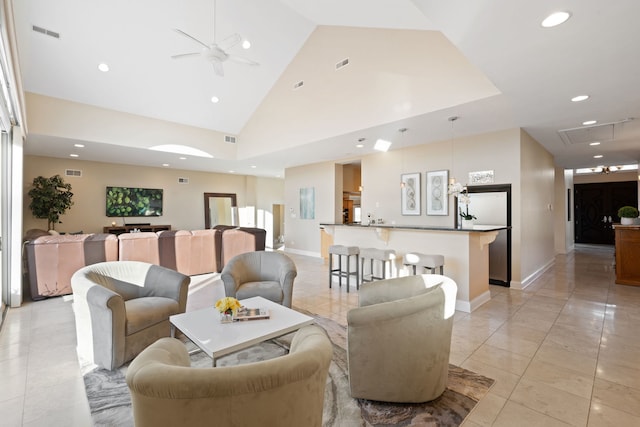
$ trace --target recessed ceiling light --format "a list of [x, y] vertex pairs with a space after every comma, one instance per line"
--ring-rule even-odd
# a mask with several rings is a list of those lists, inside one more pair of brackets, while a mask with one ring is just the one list
[[381, 139], [378, 139], [375, 144], [374, 147], [375, 150], [385, 152], [389, 149], [392, 143], [389, 141]]
[[592, 125], [597, 123], [597, 121], [595, 120], [589, 120], [582, 123], [584, 125]]
[[211, 102], [213, 103], [217, 103], [221, 100], [216, 96], [213, 96], [212, 98], [211, 96]]
[[598, 159], [603, 157], [603, 155], [595, 155], [592, 157]]
[[185, 160], [188, 158], [184, 157], [179, 157], [180, 160]]
[[588, 145], [592, 146], [596, 146], [601, 144], [602, 143], [595, 141], [597, 142], [592, 142]]
[[365, 146], [362, 144], [357, 144], [356, 147], [358, 148], [362, 148]]
[[83, 144], [77, 143], [73, 145], [75, 146], [74, 147], [80, 148], [84, 148], [86, 146]]
[[589, 95], [579, 95], [574, 97], [570, 100], [573, 102], [578, 102], [583, 101], [589, 99]]
[[110, 68], [109, 67], [106, 63], [101, 63], [98, 65], [98, 69], [103, 72], [108, 72]]
[[562, 11], [558, 11], [560, 12], [555, 12], [546, 17], [542, 22], [541, 25], [546, 28], [554, 27], [563, 23], [567, 21], [571, 16], [570, 12]]
[[77, 154], [70, 154], [70, 157], [75, 157], [76, 158], [80, 156]]
[[251, 46], [251, 42], [247, 40], [244, 40], [242, 43], [243, 50], [244, 49], [249, 49]]
[[168, 167], [171, 166], [167, 163], [163, 163], [162, 166], [164, 167]]
[[251, 168], [254, 169], [258, 166], [255, 165], [251, 165]]
[[233, 173], [231, 174], [235, 173], [235, 170], [229, 170], [229, 173]]

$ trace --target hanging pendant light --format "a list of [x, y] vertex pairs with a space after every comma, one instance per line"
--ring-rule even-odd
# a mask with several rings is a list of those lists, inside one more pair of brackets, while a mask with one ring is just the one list
[[[405, 166], [404, 162], [405, 154], [404, 152], [405, 148], [403, 144], [399, 144], [401, 145], [401, 179], [400, 188], [404, 188], [406, 184], [402, 179], [402, 174], [404, 174]], [[401, 128], [397, 130], [401, 133], [402, 136], [409, 129], [405, 128]]]
[[449, 193], [451, 194], [452, 190], [452, 186], [456, 184], [456, 180], [454, 176], [453, 176], [455, 168], [454, 167], [455, 162], [454, 147], [454, 122], [458, 120], [460, 116], [452, 116], [447, 119], [451, 124], [451, 165], [452, 163], [451, 172], [451, 176], [449, 179]]

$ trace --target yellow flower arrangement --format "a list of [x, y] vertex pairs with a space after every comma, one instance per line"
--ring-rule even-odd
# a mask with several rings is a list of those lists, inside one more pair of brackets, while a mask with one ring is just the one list
[[226, 297], [219, 300], [215, 303], [215, 307], [220, 313], [231, 314], [233, 313], [233, 311], [241, 307], [240, 302], [236, 298], [230, 297]]

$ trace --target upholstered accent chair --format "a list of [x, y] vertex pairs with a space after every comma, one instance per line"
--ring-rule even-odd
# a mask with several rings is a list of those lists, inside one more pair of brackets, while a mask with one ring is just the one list
[[290, 308], [292, 303], [292, 296], [294, 280], [297, 275], [297, 270], [293, 261], [286, 255], [280, 252], [257, 251], [236, 255], [224, 266], [221, 275], [224, 284], [226, 296], [243, 299], [256, 296], [260, 296]]
[[347, 339], [350, 392], [352, 397], [379, 401], [413, 403], [430, 401], [440, 396], [447, 387], [450, 347], [457, 287], [452, 279], [439, 275], [423, 274], [376, 281], [362, 285], [359, 292], [359, 307], [350, 310], [347, 314], [348, 334]]
[[322, 423], [323, 403], [326, 380], [333, 350], [325, 331], [317, 326], [312, 325], [300, 329], [293, 338], [289, 354], [269, 360], [235, 366], [192, 368], [187, 350], [183, 343], [173, 338], [163, 338], [144, 350], [128, 367], [126, 378], [131, 394], [135, 427], [202, 426], [206, 425], [239, 426], [320, 427]]
[[73, 305], [76, 324], [78, 356], [82, 365], [93, 364], [112, 370], [131, 360], [145, 348], [160, 338], [170, 336], [169, 316], [185, 312], [190, 278], [173, 270], [139, 261], [114, 261], [94, 264], [79, 269], [71, 278], [74, 300]]

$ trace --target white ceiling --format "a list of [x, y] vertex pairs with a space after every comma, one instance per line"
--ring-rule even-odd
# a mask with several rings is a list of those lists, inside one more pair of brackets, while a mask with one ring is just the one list
[[[261, 63], [255, 67], [225, 61], [225, 77], [218, 77], [202, 58], [171, 59], [171, 55], [198, 50], [198, 45], [171, 30], [176, 27], [209, 44], [213, 39], [213, 0], [136, 0], [87, 1], [83, 0], [15, 0], [15, 23], [24, 91], [41, 95], [238, 136], [236, 159], [188, 158], [172, 167], [282, 177], [284, 168], [320, 161], [352, 159], [371, 152], [370, 144], [360, 151], [354, 147], [358, 138], [366, 138], [367, 144], [380, 137], [392, 138], [402, 126], [410, 130], [403, 135], [402, 147], [451, 138], [450, 116], [460, 116], [454, 132], [460, 136], [521, 127], [554, 154], [557, 165], [568, 168], [637, 163], [640, 158], [640, 120], [624, 120], [640, 118], [640, 58], [636, 44], [640, 37], [640, 3], [636, 0], [595, 1], [573, 0], [447, 0], [217, 0], [216, 40], [237, 32], [253, 43], [250, 50], [234, 47], [230, 52]], [[158, 166], [168, 160], [167, 154], [148, 151], [145, 145], [129, 141], [115, 147], [111, 142], [87, 138], [79, 159]], [[328, 98], [340, 104], [343, 92], [326, 94], [313, 80], [329, 82], [334, 78], [309, 62], [313, 59], [342, 53], [342, 46], [349, 46], [349, 107], [361, 116], [338, 111], [333, 118]], [[600, 124], [626, 121], [613, 127], [613, 138], [594, 149], [587, 142], [565, 143], [558, 130], [584, 128], [582, 121], [594, 119]], [[34, 132], [28, 135], [25, 153], [68, 158], [72, 140]], [[555, 10], [570, 10], [572, 19], [557, 28], [543, 29], [539, 22]], [[278, 111], [296, 111], [299, 104], [310, 108], [296, 118], [302, 128], [294, 132], [279, 121]], [[427, 35], [439, 30], [457, 49], [452, 56], [446, 49], [434, 49]], [[33, 24], [60, 33], [59, 40], [32, 31]], [[384, 37], [389, 43], [356, 43], [357, 36]], [[293, 104], [290, 86], [298, 78], [305, 80], [305, 91], [296, 92]], [[428, 83], [435, 77], [450, 97], [438, 95]], [[572, 104], [570, 97], [589, 93], [590, 100]], [[436, 71], [427, 61], [451, 67], [449, 72]], [[96, 70], [100, 61], [111, 65], [108, 74]], [[330, 39], [338, 34], [350, 34], [343, 44]], [[390, 93], [402, 112], [389, 110]], [[370, 83], [380, 81], [388, 86], [386, 93]], [[456, 54], [469, 63], [454, 66]], [[210, 102], [212, 94], [220, 98], [218, 105]], [[351, 34], [341, 27], [356, 27]], [[469, 96], [455, 92], [462, 87]], [[328, 116], [317, 118], [319, 110]]]

